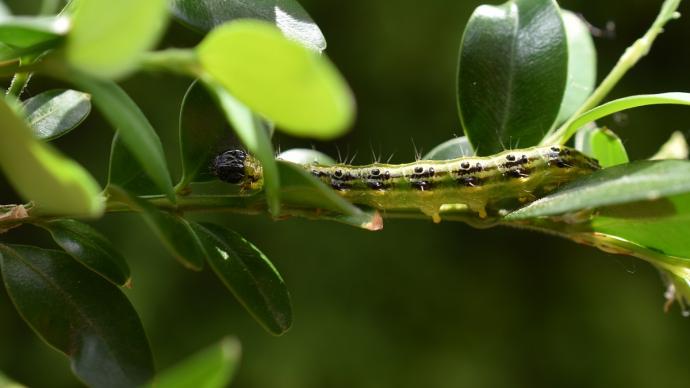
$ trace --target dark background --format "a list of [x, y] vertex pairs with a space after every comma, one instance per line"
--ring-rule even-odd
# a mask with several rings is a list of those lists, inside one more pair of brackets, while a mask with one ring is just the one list
[[[114, 241], [132, 265], [134, 288], [126, 291], [138, 311], [149, 336], [158, 366], [164, 368], [227, 334], [240, 338], [244, 351], [236, 387], [554, 387], [684, 387], [690, 385], [690, 320], [682, 318], [676, 306], [669, 314], [663, 314], [663, 287], [657, 272], [645, 263], [632, 258], [610, 255], [549, 236], [508, 229], [476, 230], [460, 223], [390, 220], [382, 232], [372, 233], [332, 223], [295, 220], [275, 222], [264, 216], [246, 217], [227, 214], [198, 215], [234, 228], [259, 246], [282, 272], [292, 293], [295, 325], [284, 337], [266, 335], [207, 269], [199, 274], [182, 269], [169, 255], [138, 217], [112, 214], [94, 224]], [[328, 54], [350, 83], [358, 102], [358, 121], [349, 135], [331, 144], [278, 136], [275, 144], [281, 148], [312, 147], [336, 156], [336, 144], [344, 153], [358, 151], [357, 163], [371, 162], [371, 149], [400, 163], [414, 158], [412, 142], [425, 151], [461, 132], [454, 102], [456, 59], [462, 29], [478, 1], [351, 0], [347, 1], [301, 0], [328, 39]], [[31, 386], [65, 387], [79, 385], [70, 374], [67, 359], [41, 342], [17, 315], [4, 290], [0, 286], [0, 370]], [[611, 97], [670, 91], [690, 91], [690, 17], [671, 23], [650, 54], [618, 86]], [[616, 38], [597, 40], [600, 76], [610, 69], [628, 44], [641, 35], [652, 22], [662, 0], [563, 1], [561, 6], [582, 13], [595, 26], [616, 22]], [[189, 81], [169, 75], [140, 74], [123, 83], [161, 134], [174, 173], [179, 172], [176, 130], [179, 103]], [[690, 134], [690, 109], [683, 107], [656, 107], [635, 110], [604, 122], [621, 135], [633, 160], [650, 156], [675, 129]], [[94, 112], [83, 126], [55, 144], [83, 164], [104, 184], [107, 168], [107, 154], [112, 133], [99, 114]], [[29, 226], [1, 236], [2, 241], [29, 242], [45, 246], [53, 246], [45, 233]], [[200, 37], [173, 23], [163, 46], [191, 46]], [[27, 97], [60, 85], [38, 77], [29, 85]], [[25, 13], [36, 9], [36, 1], [9, 0], [11, 8]], [[0, 177], [0, 203], [12, 203], [17, 199]], [[681, 10], [690, 16], [687, 2]]]

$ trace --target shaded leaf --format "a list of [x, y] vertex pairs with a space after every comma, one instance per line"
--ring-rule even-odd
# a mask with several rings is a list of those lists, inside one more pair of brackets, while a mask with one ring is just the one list
[[59, 39], [68, 32], [70, 25], [69, 19], [63, 16], [37, 17], [18, 16], [6, 17], [0, 17], [0, 42], [14, 48], [27, 48], [41, 44], [49, 44], [53, 41], [55, 46]]
[[189, 221], [182, 217], [165, 211], [160, 210], [144, 199], [136, 197], [116, 186], [110, 186], [109, 192], [114, 200], [125, 203], [135, 210], [140, 212], [145, 221], [154, 232], [168, 250], [181, 264], [187, 268], [198, 271], [203, 269], [205, 255], [196, 232], [192, 229]]
[[0, 99], [0, 127], [2, 131], [0, 135], [0, 167], [19, 194], [26, 200], [34, 203], [36, 211], [46, 214], [97, 217], [104, 211], [104, 203], [98, 183], [83, 167], [74, 161], [63, 156], [51, 146], [33, 138], [31, 130], [26, 124], [7, 104], [4, 99]]
[[506, 219], [513, 220], [555, 215], [619, 204], [655, 199], [690, 192], [690, 162], [686, 161], [666, 160], [668, 161], [638, 161], [597, 171], [589, 175], [575, 181], [553, 194], [538, 200], [525, 207], [507, 215]]
[[144, 114], [125, 92], [114, 82], [98, 80], [82, 73], [72, 72], [69, 79], [82, 89], [92, 95], [94, 103], [105, 117], [118, 132], [122, 142], [126, 146], [161, 192], [174, 202], [175, 198], [171, 180], [160, 139]]
[[219, 25], [229, 21], [244, 18], [251, 18], [264, 20], [275, 24], [285, 36], [296, 41], [313, 50], [322, 51], [326, 48], [326, 41], [321, 31], [301, 5], [295, 0], [260, 0], [249, 3], [241, 0], [172, 0], [171, 7], [174, 15], [188, 25], [203, 32], [207, 32]]
[[606, 168], [621, 164], [627, 163], [629, 160], [626, 150], [620, 138], [613, 132], [606, 128], [584, 128], [578, 132], [576, 139], [576, 148], [585, 154], [598, 160], [601, 167]]
[[182, 162], [182, 177], [177, 186], [178, 190], [185, 187], [191, 182], [206, 181], [216, 179], [209, 170], [214, 154], [219, 151], [219, 146], [224, 138], [228, 136], [229, 132], [226, 128], [227, 124], [225, 117], [217, 108], [213, 99], [202, 85], [195, 81], [189, 88], [184, 97], [180, 113], [179, 139]]
[[570, 11], [562, 10], [562, 14], [566, 33], [568, 52], [568, 78], [558, 117], [555, 124], [559, 125], [571, 117], [583, 104], [593, 91], [596, 85], [597, 63], [597, 54], [589, 28], [582, 19]]
[[135, 68], [142, 54], [154, 46], [163, 32], [167, 17], [167, 0], [119, 0], [114, 2], [106, 0], [79, 0], [73, 15], [72, 30], [68, 36], [66, 52], [68, 61], [77, 69], [100, 77], [109, 78], [122, 77]]
[[108, 186], [116, 185], [135, 195], [152, 195], [160, 193], [157, 186], [149, 177], [139, 163], [132, 154], [126, 147], [120, 139], [119, 132], [115, 132], [111, 146], [109, 161]]
[[434, 148], [428, 153], [422, 157], [422, 160], [447, 160], [465, 157], [474, 156], [475, 153], [467, 137], [463, 136], [452, 139], [440, 144]]
[[37, 138], [44, 140], [52, 140], [60, 137], [66, 134], [79, 125], [88, 115], [91, 109], [90, 95], [74, 90], [57, 89], [41, 93], [24, 101], [24, 108], [27, 116], [27, 120]]
[[234, 231], [212, 224], [192, 224], [200, 239], [207, 255], [207, 259], [213, 270], [238, 300], [266, 330], [275, 335], [281, 335], [288, 330], [292, 322], [292, 310], [288, 290], [282, 278], [274, 266], [261, 251]]
[[108, 239], [98, 231], [86, 224], [70, 219], [60, 219], [37, 224], [39, 226], [49, 231], [56, 243], [76, 260], [115, 284], [122, 286], [130, 280], [130, 270], [125, 260]]
[[193, 355], [161, 373], [151, 386], [159, 388], [185, 388], [189, 387], [208, 388], [223, 388], [228, 386], [232, 380], [239, 363], [241, 354], [240, 342], [233, 338], [224, 338], [223, 340]]
[[154, 373], [153, 361], [147, 338], [135, 310], [118, 288], [84, 267], [62, 252], [25, 246], [11, 246], [0, 245], [0, 265], [5, 286], [10, 297], [22, 317], [42, 339], [68, 356], [74, 373], [88, 385], [103, 387], [133, 386], [142, 384], [150, 380]]
[[330, 156], [316, 150], [295, 148], [283, 152], [278, 155], [276, 159], [298, 164], [311, 164], [332, 165], [336, 163]]
[[247, 148], [262, 164], [263, 174], [263, 186], [271, 214], [277, 216], [280, 211], [280, 195], [279, 191], [280, 179], [272, 145], [263, 121], [248, 108], [219, 86], [211, 82], [206, 84], [213, 94], [234, 130]]
[[465, 132], [478, 155], [491, 155], [510, 148], [520, 147], [524, 148], [538, 144], [557, 118], [566, 85], [568, 70], [567, 42], [560, 10], [554, 0], [511, 0], [499, 6], [482, 5], [475, 10], [466, 27], [460, 53], [458, 76], [458, 99], [459, 111]]
[[341, 135], [348, 129], [354, 118], [354, 102], [348, 86], [333, 64], [327, 59], [284, 37], [277, 28], [265, 22], [254, 20], [242, 20], [225, 24], [211, 31], [197, 48], [198, 57], [204, 71], [249, 108], [276, 123], [278, 128], [291, 135], [324, 139], [330, 139]]

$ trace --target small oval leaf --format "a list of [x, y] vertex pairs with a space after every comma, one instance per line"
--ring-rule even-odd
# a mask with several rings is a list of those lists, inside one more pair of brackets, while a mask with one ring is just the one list
[[104, 203], [98, 183], [83, 167], [74, 161], [63, 156], [51, 146], [33, 138], [31, 130], [22, 119], [17, 116], [4, 99], [0, 99], [0, 127], [2, 131], [0, 142], [0, 166], [12, 185], [25, 200], [34, 202], [34, 210], [45, 214], [98, 217], [104, 210]]
[[559, 8], [554, 0], [511, 0], [499, 6], [482, 5], [476, 9], [466, 27], [460, 53], [458, 76], [458, 99], [459, 111], [465, 132], [478, 155], [491, 155], [507, 149], [520, 147], [524, 148], [536, 145], [550, 129], [558, 114], [566, 86], [568, 67], [568, 56], [565, 32]]
[[437, 146], [421, 158], [424, 160], [447, 160], [465, 157], [475, 156], [475, 153], [467, 137], [463, 136], [464, 137], [458, 137], [447, 141]]
[[[63, 16], [47, 17], [34, 17], [20, 16], [6, 17], [0, 17], [0, 42], [14, 48], [27, 48], [41, 44], [49, 44], [53, 41], [56, 46], [59, 40], [68, 32], [70, 26], [70, 22], [68, 18]], [[44, 48], [49, 48], [45, 45]]]
[[301, 5], [295, 0], [262, 0], [249, 3], [242, 0], [172, 0], [171, 7], [174, 15], [188, 25], [203, 32], [207, 32], [219, 25], [228, 21], [245, 18], [261, 19], [275, 24], [285, 36], [296, 41], [313, 50], [321, 52], [326, 48], [326, 41], [321, 31]]
[[149, 177], [130, 151], [125, 147], [120, 139], [119, 132], [116, 132], [112, 141], [109, 160], [108, 186], [117, 186], [124, 189], [128, 192], [137, 195], [152, 195], [159, 194], [159, 190], [156, 185]]
[[154, 373], [153, 359], [145, 333], [135, 310], [122, 292], [115, 286], [81, 265], [62, 252], [25, 246], [8, 246], [0, 244], [0, 267], [7, 292], [22, 317], [42, 339], [68, 356], [75, 374], [88, 385], [107, 387], [140, 385], [150, 380]]
[[68, 133], [79, 125], [88, 115], [91, 109], [90, 95], [79, 91], [61, 89], [43, 92], [24, 101], [24, 109], [26, 113], [28, 122], [37, 138], [48, 141], [58, 138]]
[[167, 0], [120, 0], [116, 1], [100, 0], [79, 0], [73, 15], [73, 26], [67, 41], [67, 60], [77, 69], [103, 78], [115, 78], [124, 76], [135, 68], [142, 54], [154, 46], [163, 32], [167, 19]]
[[578, 132], [576, 139], [576, 148], [585, 154], [598, 160], [601, 167], [605, 168], [629, 162], [627, 152], [620, 138], [613, 132], [606, 128], [584, 128]]
[[42, 223], [36, 225], [48, 230], [56, 243], [76, 260], [115, 284], [122, 286], [130, 281], [130, 270], [125, 260], [106, 237], [90, 226], [75, 220], [67, 219], [60, 219]]
[[152, 383], [150, 387], [163, 388], [182, 388], [193, 387], [216, 388], [228, 387], [233, 378], [239, 363], [241, 354], [241, 347], [239, 341], [233, 338], [225, 338], [220, 342], [204, 349], [161, 373]]
[[556, 215], [614, 205], [646, 200], [652, 200], [668, 196], [690, 192], [690, 162], [686, 161], [667, 160], [665, 161], [638, 161], [601, 170], [577, 180], [555, 193], [531, 203], [527, 206], [509, 214], [505, 218], [509, 220], [514, 220]]
[[289, 293], [283, 279], [268, 258], [252, 244], [233, 231], [213, 224], [192, 224], [202, 243], [209, 263], [216, 274], [245, 308], [266, 330], [275, 335], [284, 334], [292, 324], [292, 310]]
[[285, 151], [279, 154], [276, 159], [298, 164], [313, 164], [332, 165], [337, 163], [330, 156], [318, 151], [310, 149], [303, 149], [297, 148]]
[[341, 135], [349, 128], [354, 116], [354, 102], [348, 86], [333, 64], [327, 59], [284, 37], [277, 28], [265, 22], [254, 20], [241, 20], [225, 24], [211, 31], [197, 48], [200, 63], [205, 71], [238, 99], [254, 111], [274, 122], [280, 130], [295, 136], [310, 137], [327, 140]]

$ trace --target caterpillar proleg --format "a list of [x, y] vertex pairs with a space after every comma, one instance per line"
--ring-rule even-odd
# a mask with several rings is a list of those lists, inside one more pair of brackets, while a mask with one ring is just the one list
[[[439, 161], [425, 160], [404, 164], [384, 164], [378, 163], [360, 166], [353, 166], [344, 164], [324, 165], [315, 163], [301, 164], [304, 168], [351, 203], [368, 206], [382, 211], [396, 209], [417, 209], [433, 218], [436, 223], [440, 221], [440, 208], [445, 205], [465, 206], [482, 218], [498, 215], [499, 211], [516, 209], [547, 194], [562, 185], [600, 168], [597, 161], [571, 148], [558, 146], [509, 150], [489, 157], [468, 157]], [[241, 185], [243, 189], [260, 190], [263, 184], [261, 164], [252, 156], [241, 150], [233, 149], [221, 153], [213, 160], [212, 171], [221, 181]]]

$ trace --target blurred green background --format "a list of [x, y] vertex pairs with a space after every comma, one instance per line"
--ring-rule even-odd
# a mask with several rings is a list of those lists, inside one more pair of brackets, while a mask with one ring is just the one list
[[[197, 217], [231, 226], [261, 248], [282, 272], [293, 295], [294, 326], [283, 338], [270, 337], [256, 324], [208, 269], [200, 273], [185, 271], [168, 254], [139, 218], [129, 215], [108, 216], [94, 224], [124, 252], [132, 268], [134, 288], [126, 291], [142, 318], [160, 369], [229, 334], [240, 338], [244, 352], [235, 387], [584, 387], [686, 387], [690, 382], [690, 320], [682, 318], [677, 306], [668, 314], [663, 314], [663, 287], [657, 272], [645, 263], [632, 258], [610, 255], [549, 236], [507, 229], [476, 230], [460, 223], [392, 220], [377, 234], [332, 223], [295, 220], [275, 222], [264, 216], [249, 217], [226, 214], [205, 214]], [[358, 152], [356, 163], [372, 162], [371, 151], [397, 162], [413, 160], [412, 140], [424, 152], [461, 132], [455, 104], [456, 57], [463, 27], [479, 1], [350, 0], [346, 2], [301, 0], [329, 41], [327, 53], [347, 78], [358, 100], [358, 121], [349, 135], [330, 144], [277, 136], [274, 143], [283, 150], [297, 146], [315, 148], [335, 156], [337, 146], [343, 154]], [[80, 385], [70, 374], [67, 359], [42, 343], [17, 315], [3, 288], [0, 292], [0, 370], [30, 386], [70, 387]], [[688, 16], [670, 24], [650, 54], [627, 76], [611, 97], [670, 91], [690, 91], [690, 3], [680, 9]], [[562, 1], [563, 7], [583, 14], [596, 27], [615, 21], [616, 37], [597, 40], [600, 74], [611, 68], [626, 46], [643, 33], [654, 18], [662, 0], [601, 1]], [[172, 170], [179, 173], [176, 131], [179, 104], [189, 81], [170, 75], [140, 74], [123, 83], [151, 120], [165, 144]], [[675, 129], [690, 135], [690, 109], [679, 107], [642, 108], [604, 121], [622, 137], [633, 160], [650, 156]], [[81, 128], [56, 142], [58, 147], [82, 163], [104, 184], [112, 129], [94, 112]], [[1, 236], [0, 240], [53, 246], [45, 232], [28, 226]], [[201, 37], [172, 22], [162, 47], [194, 45]], [[60, 85], [37, 76], [29, 86], [26, 97]], [[38, 8], [38, 1], [12, 0], [7, 2], [17, 13], [30, 13]], [[0, 204], [18, 201], [4, 179], [0, 176]]]

